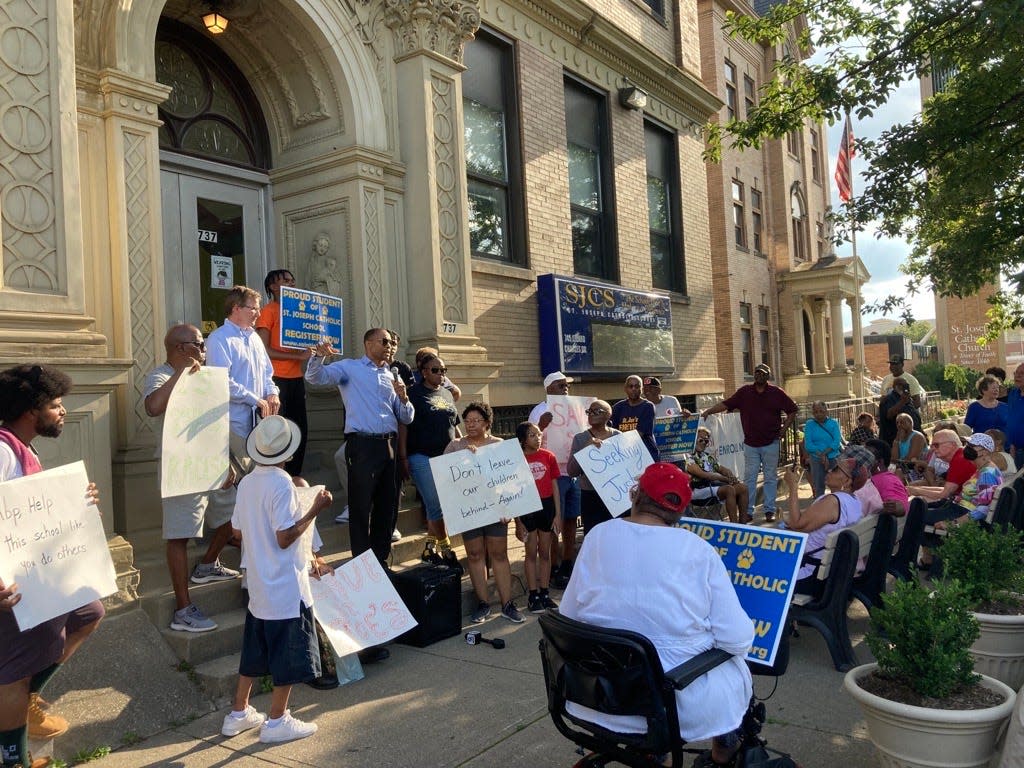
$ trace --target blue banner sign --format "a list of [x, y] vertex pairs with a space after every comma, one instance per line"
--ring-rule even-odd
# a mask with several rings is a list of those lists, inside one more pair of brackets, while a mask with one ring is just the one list
[[705, 539], [722, 557], [742, 607], [751, 619], [755, 630], [754, 640], [746, 658], [752, 662], [770, 665], [774, 663], [782, 635], [783, 625], [795, 585], [796, 575], [803, 556], [807, 535], [787, 530], [683, 518], [678, 525]]
[[671, 303], [667, 296], [631, 290], [587, 280], [549, 274], [538, 276], [538, 300], [542, 371], [547, 372], [560, 370], [568, 374], [633, 373], [672, 373], [674, 368]]
[[693, 453], [695, 446], [697, 430], [700, 418], [699, 414], [695, 414], [687, 418], [679, 415], [657, 418], [655, 422], [654, 435], [660, 454], [660, 461], [669, 462], [683, 461], [685, 457]]
[[282, 286], [280, 290], [281, 317], [280, 322], [280, 343], [283, 348], [307, 349], [323, 341], [327, 341], [340, 353], [342, 349], [343, 327], [343, 304], [341, 299], [311, 291]]

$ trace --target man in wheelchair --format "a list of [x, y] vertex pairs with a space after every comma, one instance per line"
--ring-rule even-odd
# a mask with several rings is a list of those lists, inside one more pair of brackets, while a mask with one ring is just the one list
[[[673, 464], [657, 463], [646, 469], [631, 492], [633, 505], [629, 519], [616, 519], [594, 529], [585, 539], [570, 582], [561, 600], [561, 615], [585, 624], [631, 631], [650, 640], [663, 670], [671, 670], [713, 648], [719, 654], [684, 687], [672, 686], [676, 707], [668, 716], [678, 722], [678, 736], [684, 741], [712, 740], [712, 750], [697, 762], [702, 765], [732, 765], [742, 743], [744, 719], [752, 696], [752, 676], [744, 659], [754, 637], [752, 622], [741, 607], [721, 558], [709, 544], [684, 529], [674, 527], [691, 499], [689, 476]], [[651, 713], [622, 705], [622, 693], [588, 690], [575, 701], [571, 692], [565, 698], [565, 711], [573, 721], [586, 721], [611, 734], [645, 734], [651, 729]], [[678, 737], [672, 746], [654, 742], [646, 746], [667, 764], [676, 764]], [[656, 698], [657, 690], [642, 690], [658, 682], [635, 680], [626, 685], [638, 697]], [[581, 698], [591, 704], [604, 700], [600, 709], [578, 703]], [[549, 626], [560, 617], [546, 616]]]

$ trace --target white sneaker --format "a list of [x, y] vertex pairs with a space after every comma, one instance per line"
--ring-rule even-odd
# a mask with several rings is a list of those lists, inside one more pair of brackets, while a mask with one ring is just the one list
[[400, 541], [402, 537], [401, 532], [396, 528], [391, 535], [391, 540], [393, 544]]
[[318, 726], [314, 723], [307, 723], [291, 717], [290, 710], [285, 710], [284, 714], [277, 725], [272, 726], [265, 722], [260, 729], [259, 740], [264, 743], [274, 743], [290, 741], [310, 736], [318, 730]]
[[247, 730], [261, 726], [265, 721], [267, 717], [263, 714], [258, 712], [252, 705], [248, 705], [244, 712], [244, 716], [239, 718], [230, 713], [224, 717], [221, 733], [227, 737], [233, 737]]
[[346, 505], [342, 512], [335, 517], [335, 523], [340, 524], [349, 524], [349, 507]]

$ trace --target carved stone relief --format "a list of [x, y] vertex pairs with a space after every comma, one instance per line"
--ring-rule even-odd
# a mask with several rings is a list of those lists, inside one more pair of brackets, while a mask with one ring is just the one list
[[464, 0], [384, 0], [385, 12], [385, 23], [394, 30], [398, 56], [423, 51], [429, 51], [446, 57], [458, 63], [462, 63], [464, 42], [472, 39], [480, 23], [480, 14], [475, 2]]
[[3, 239], [3, 285], [32, 293], [63, 294], [67, 291], [66, 265], [57, 250], [56, 208], [57, 204], [54, 170], [55, 154], [53, 143], [55, 95], [51, 93], [50, 28], [47, 0], [7, 0], [0, 4], [0, 191], [0, 233]]
[[435, 186], [440, 256], [440, 274], [442, 285], [442, 316], [445, 321], [461, 323], [468, 322], [465, 277], [463, 266], [461, 231], [459, 217], [459, 179], [462, 168], [455, 155], [457, 121], [454, 100], [454, 84], [451, 79], [434, 74], [431, 79], [431, 91], [433, 122], [433, 142], [435, 173]]
[[383, 323], [385, 316], [384, 298], [385, 294], [383, 255], [380, 246], [380, 193], [378, 189], [370, 187], [362, 187], [363, 234], [365, 247], [367, 282], [367, 311], [369, 320], [374, 323]]

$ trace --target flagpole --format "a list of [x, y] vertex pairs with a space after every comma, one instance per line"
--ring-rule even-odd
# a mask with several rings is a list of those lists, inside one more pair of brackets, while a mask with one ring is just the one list
[[[858, 321], [860, 316], [862, 299], [859, 272], [859, 260], [857, 252], [855, 210], [854, 177], [852, 169], [852, 155], [851, 153], [849, 170], [850, 208], [849, 221], [853, 263], [853, 276], [855, 293], [854, 298], [852, 324], [854, 333], [860, 325]], [[860, 339], [854, 336], [853, 341], [854, 363], [854, 372], [857, 379], [855, 387], [856, 394], [862, 397], [864, 392], [863, 331], [861, 327]], [[852, 133], [852, 126], [850, 120], [850, 111], [848, 107], [845, 112], [844, 132]], [[858, 349], [862, 351], [858, 359], [857, 353]]]

